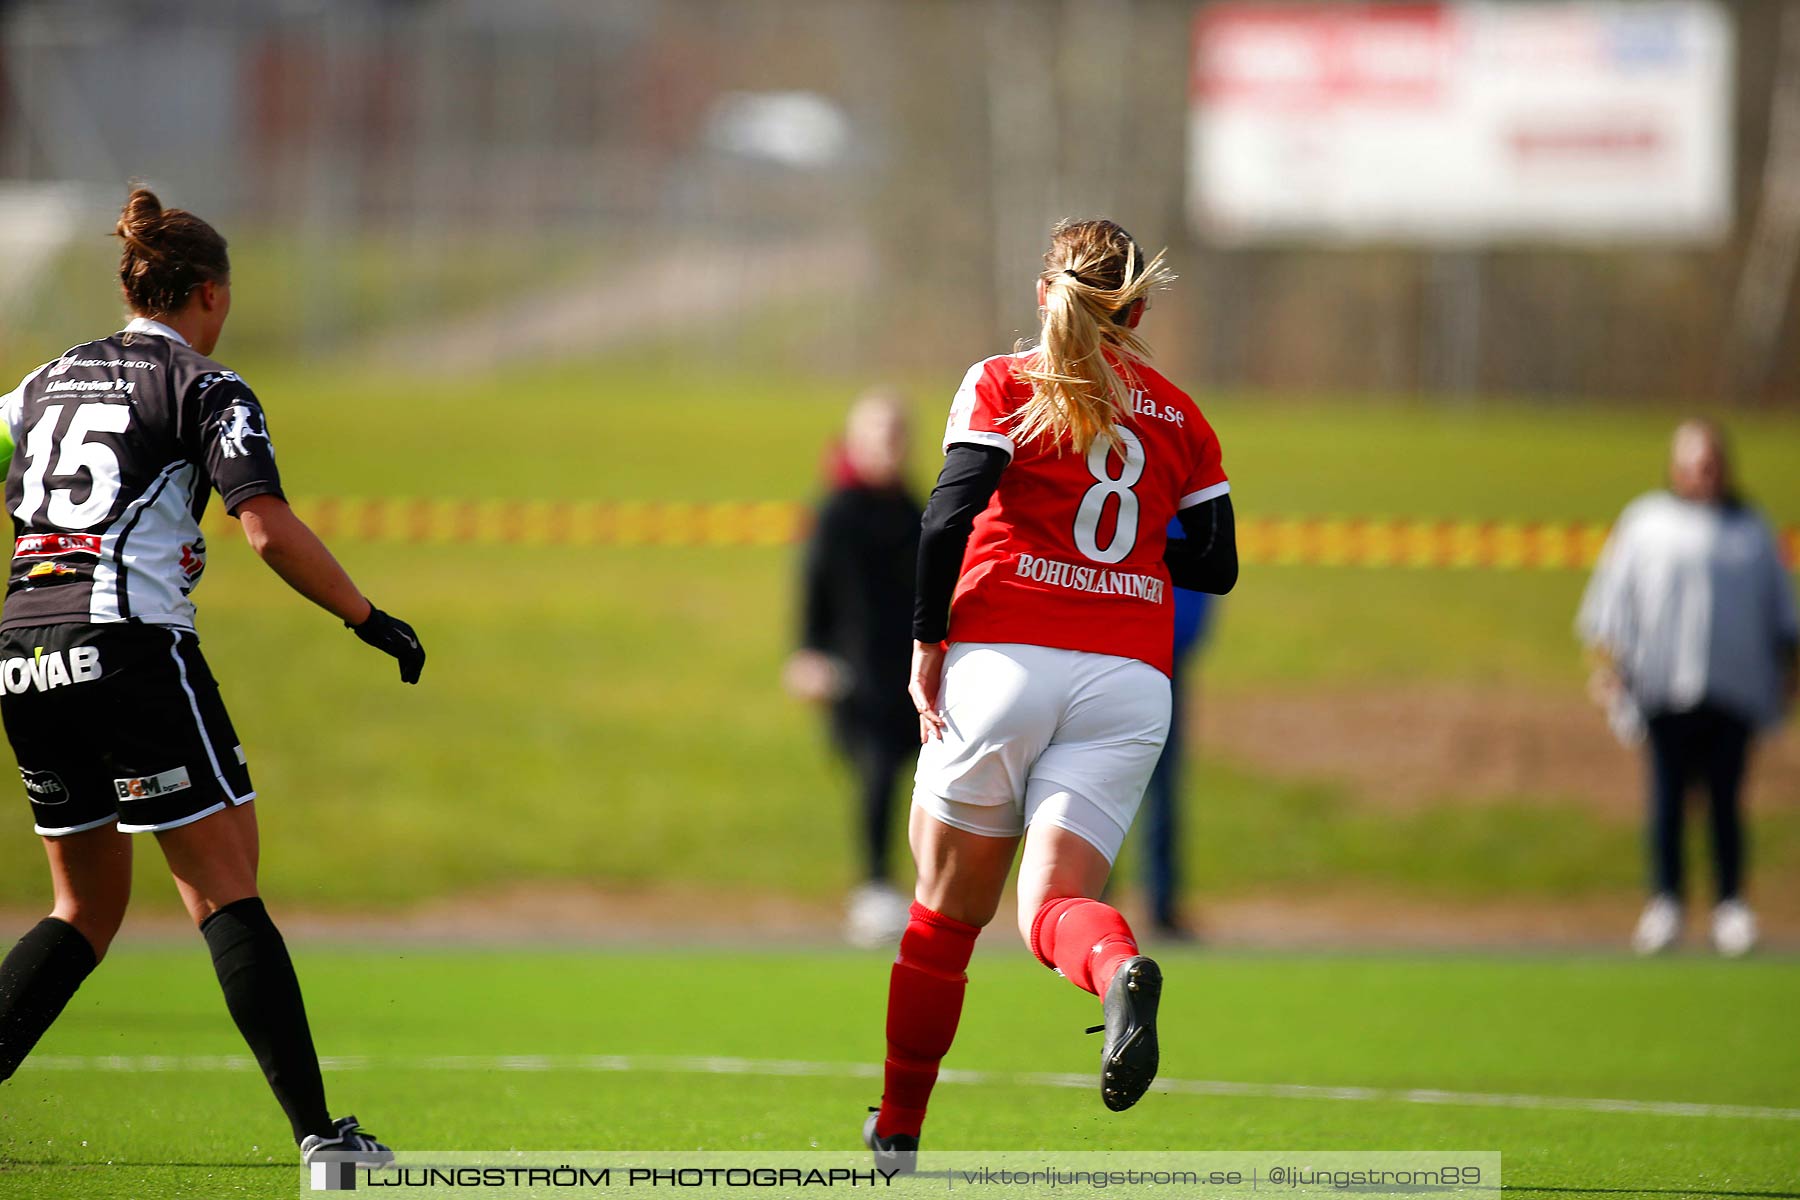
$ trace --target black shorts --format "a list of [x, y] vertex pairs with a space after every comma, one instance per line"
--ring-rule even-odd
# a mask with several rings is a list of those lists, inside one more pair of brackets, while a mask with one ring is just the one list
[[174, 828], [255, 798], [244, 756], [214, 680], [192, 630], [120, 622], [100, 625], [68, 624], [0, 631], [0, 710], [33, 813], [36, 833], [60, 837], [117, 821], [122, 832], [154, 832]]

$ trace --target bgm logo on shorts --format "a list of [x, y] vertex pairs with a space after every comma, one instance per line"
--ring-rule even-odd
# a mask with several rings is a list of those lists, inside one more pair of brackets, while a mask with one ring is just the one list
[[32, 803], [45, 806], [64, 804], [69, 800], [69, 792], [59, 775], [52, 771], [34, 771], [21, 768], [20, 773], [25, 788]]
[[183, 766], [152, 776], [113, 780], [118, 797], [122, 801], [129, 800], [152, 799], [186, 790], [192, 786], [188, 769]]
[[310, 1190], [317, 1191], [356, 1190], [356, 1163], [352, 1161], [319, 1161], [310, 1164]]

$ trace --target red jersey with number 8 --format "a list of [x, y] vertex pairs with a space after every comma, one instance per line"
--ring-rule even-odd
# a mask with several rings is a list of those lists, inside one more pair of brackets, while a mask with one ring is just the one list
[[1173, 603], [1163, 555], [1168, 524], [1177, 512], [1229, 492], [1217, 437], [1193, 400], [1146, 364], [1131, 362], [1123, 373], [1131, 393], [1131, 413], [1116, 425], [1120, 447], [1098, 440], [1086, 455], [1038, 437], [1016, 445], [1011, 431], [1033, 388], [1017, 374], [1031, 352], [989, 358], [969, 370], [953, 402], [943, 445], [972, 444], [1002, 448], [1011, 458], [989, 503], [975, 521], [952, 604], [949, 642], [1023, 643], [1139, 659], [1168, 674], [1172, 668]]

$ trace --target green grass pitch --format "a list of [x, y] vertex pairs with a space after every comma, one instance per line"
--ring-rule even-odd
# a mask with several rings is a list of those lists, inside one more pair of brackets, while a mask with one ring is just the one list
[[[1507, 1191], [1524, 1196], [1800, 1196], [1800, 1046], [1791, 1035], [1800, 963], [1447, 956], [1166, 955], [1163, 1086], [1126, 1115], [1105, 1113], [1093, 1088], [1050, 1087], [1021, 1075], [1091, 1071], [1098, 1039], [1082, 1036], [1097, 1004], [998, 939], [977, 953], [963, 1027], [946, 1067], [983, 1078], [940, 1084], [925, 1136], [928, 1149], [1448, 1149], [1501, 1151]], [[321, 1051], [343, 1065], [327, 1070], [334, 1108], [355, 1112], [394, 1144], [420, 1150], [795, 1150], [851, 1147], [879, 1083], [858, 1073], [879, 1062], [886, 956], [839, 951], [301, 948], [296, 951]], [[298, 1184], [284, 1123], [254, 1069], [226, 1070], [195, 1056], [242, 1055], [198, 943], [116, 951], [0, 1099], [0, 1197], [290, 1196]], [[1350, 1097], [1272, 1094], [1263, 1084], [1370, 1089]], [[172, 1058], [157, 1071], [109, 1069], [103, 1058]], [[819, 1064], [817, 1075], [783, 1076], [759, 1065], [773, 1059]], [[1471, 1094], [1423, 1102], [1394, 1095], [1412, 1089]], [[1569, 1099], [1651, 1103], [1580, 1111]], [[606, 1071], [583, 1066], [584, 1057], [630, 1056]], [[1203, 1084], [1250, 1084], [1237, 1095], [1209, 1094]], [[1654, 1110], [1656, 1101], [1702, 1106], [1681, 1114]]]
[[[321, 908], [390, 906], [519, 882], [689, 883], [832, 896], [851, 882], [844, 786], [814, 713], [781, 694], [779, 665], [793, 643], [794, 550], [336, 545], [367, 594], [417, 626], [431, 656], [421, 688], [400, 689], [390, 667], [278, 583], [227, 530], [198, 593], [200, 632], [249, 755], [268, 845], [264, 881], [275, 902]], [[295, 494], [657, 500], [804, 499], [817, 493], [819, 449], [839, 424], [856, 383], [672, 367], [646, 361], [554, 364], [465, 378], [240, 363], [268, 405], [284, 472]], [[1604, 520], [1657, 480], [1672, 410], [1280, 402], [1206, 397], [1243, 513]], [[1570, 626], [1584, 577], [1578, 572], [1407, 571], [1253, 566], [1246, 570], [1204, 662], [1209, 700], [1245, 690], [1492, 684], [1579, 697], [1583, 671]], [[1227, 760], [1196, 771], [1187, 851], [1196, 887], [1213, 892], [1342, 882], [1452, 899], [1634, 892], [1640, 836], [1634, 822], [1602, 819], [1554, 797], [1371, 815], [1333, 783], [1284, 783]], [[1778, 522], [1800, 522], [1800, 420], [1762, 412], [1733, 417], [1750, 492]], [[46, 897], [41, 849], [18, 827], [0, 842], [0, 905], [34, 907]], [[934, 440], [960, 369], [917, 383], [915, 481], [923, 489], [938, 457]], [[1800, 814], [1783, 807], [1757, 814], [1757, 864], [1772, 877], [1800, 862]], [[310, 828], [355, 820], [370, 834], [326, 857], [287, 853]], [[142, 887], [139, 904], [173, 906], [168, 889]]]
[[[791, 551], [337, 546], [370, 595], [419, 627], [433, 658], [417, 691], [227, 540], [221, 539], [199, 599], [201, 632], [256, 772], [272, 909], [382, 910], [514, 883], [681, 884], [829, 899], [850, 881], [848, 812], [815, 715], [779, 693], [779, 665], [792, 640]], [[989, 1077], [941, 1088], [927, 1142], [938, 1148], [1499, 1149], [1510, 1188], [1529, 1196], [1800, 1196], [1800, 1056], [1792, 1031], [1800, 962], [1185, 954], [1168, 958], [1165, 1079], [1253, 1085], [1235, 1095], [1171, 1089], [1116, 1117], [1092, 1094], [1016, 1078], [1092, 1069], [1094, 1004], [1006, 944], [979, 953], [964, 1030], [947, 1066]], [[877, 1085], [852, 1071], [878, 1061], [885, 958], [840, 952], [336, 950], [303, 944], [296, 950], [322, 1053], [361, 1064], [328, 1072], [334, 1103], [406, 1148], [755, 1149], [850, 1146]], [[548, 365], [471, 380], [266, 368], [237, 360], [268, 405], [284, 469], [295, 494], [698, 500], [807, 498], [816, 489], [818, 452], [858, 383], [698, 374], [633, 363]], [[0, 1197], [293, 1196], [286, 1126], [253, 1070], [192, 1069], [195, 1056], [242, 1055], [200, 945], [134, 945], [131, 930], [17, 1079], [0, 1087]], [[1603, 520], [1655, 481], [1673, 410], [1275, 403], [1207, 398], [1243, 512]], [[1200, 894], [1285, 893], [1339, 882], [1444, 901], [1635, 893], [1638, 827], [1541, 798], [1386, 812], [1326, 783], [1293, 784], [1209, 760], [1190, 776], [1189, 870]], [[1582, 671], [1570, 631], [1579, 574], [1247, 569], [1207, 663], [1209, 698], [1252, 689], [1467, 684], [1579, 694]], [[1777, 521], [1800, 522], [1800, 421], [1748, 413], [1733, 420], [1751, 493]], [[12, 832], [0, 840], [0, 904], [24, 914], [47, 900], [42, 854], [15, 796]], [[1790, 806], [1755, 815], [1758, 871], [1777, 879], [1800, 862], [1800, 815]], [[1445, 1104], [1273, 1094], [1276, 1085], [1439, 1090], [1522, 1100]], [[918, 483], [927, 481], [957, 364], [919, 388]], [[825, 1063], [813, 1077], [673, 1069], [667, 1055]], [[1569, 1109], [1559, 1098], [1764, 1107], [1787, 1116]], [[138, 905], [174, 907], [153, 849], [141, 847]], [[159, 1072], [105, 1069], [112, 1055], [172, 1058]], [[589, 1055], [635, 1055], [631, 1071], [580, 1070]], [[316, 831], [354, 824], [360, 837], [321, 848]]]

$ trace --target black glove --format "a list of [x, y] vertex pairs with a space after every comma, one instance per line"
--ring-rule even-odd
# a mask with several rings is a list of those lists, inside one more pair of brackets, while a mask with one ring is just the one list
[[372, 605], [370, 615], [359, 625], [345, 624], [360, 640], [398, 660], [401, 679], [408, 684], [416, 684], [419, 680], [426, 656], [421, 644], [413, 630], [407, 623], [391, 616]]

